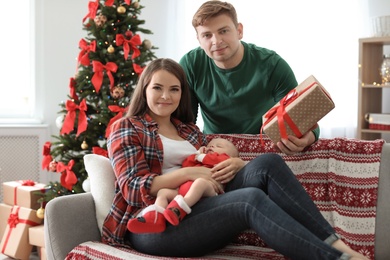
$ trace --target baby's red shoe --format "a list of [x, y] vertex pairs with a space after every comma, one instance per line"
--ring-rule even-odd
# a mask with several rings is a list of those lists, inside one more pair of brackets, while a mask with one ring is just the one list
[[175, 226], [179, 224], [179, 223], [186, 215], [191, 213], [191, 209], [184, 200], [183, 196], [181, 195], [177, 195], [169, 204], [163, 213], [166, 220], [170, 223]]
[[129, 220], [127, 224], [127, 228], [130, 232], [137, 233], [159, 233], [164, 231], [166, 227], [166, 221], [163, 214], [164, 209], [162, 207], [155, 205], [150, 205], [141, 212], [141, 216], [133, 219]]

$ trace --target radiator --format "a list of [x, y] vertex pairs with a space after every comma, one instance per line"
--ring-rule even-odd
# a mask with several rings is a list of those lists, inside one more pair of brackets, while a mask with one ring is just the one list
[[0, 126], [0, 183], [1, 185], [0, 202], [3, 202], [3, 190], [2, 183], [4, 182], [18, 180], [33, 180], [37, 182], [46, 183], [53, 180], [53, 173], [49, 173], [41, 169], [42, 153], [43, 146], [45, 142], [50, 140], [48, 125], [40, 125], [38, 126]]

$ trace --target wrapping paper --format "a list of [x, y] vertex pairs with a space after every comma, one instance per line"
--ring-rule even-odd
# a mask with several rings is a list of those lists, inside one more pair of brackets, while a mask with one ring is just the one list
[[40, 196], [34, 193], [38, 191], [44, 192], [46, 185], [42, 183], [38, 183], [30, 180], [22, 180], [18, 181], [4, 182], [3, 185], [3, 193], [4, 191], [3, 197], [4, 203], [10, 205], [15, 205], [36, 210], [40, 208], [40, 204], [38, 202]]
[[8, 218], [8, 222], [0, 244], [0, 253], [14, 258], [21, 259], [29, 259], [33, 246], [29, 243], [28, 234], [28, 227], [35, 226], [41, 224], [42, 220], [36, 216], [36, 211], [31, 209], [13, 205]]
[[282, 139], [286, 139], [288, 135], [294, 135], [299, 138], [315, 126], [317, 122], [332, 110], [335, 106], [329, 94], [313, 75], [309, 77], [289, 93], [265, 114], [263, 116], [263, 122], [262, 131], [275, 143]]

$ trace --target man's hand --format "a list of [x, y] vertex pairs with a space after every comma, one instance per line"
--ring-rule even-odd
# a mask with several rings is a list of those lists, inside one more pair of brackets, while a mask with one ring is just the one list
[[307, 133], [300, 138], [290, 135], [289, 134], [288, 139], [283, 139], [280, 141], [276, 143], [275, 148], [279, 150], [287, 155], [292, 155], [299, 152], [303, 151], [306, 147], [314, 143], [315, 141], [315, 137], [313, 132], [312, 131], [308, 131]]
[[217, 181], [223, 184], [227, 183], [233, 179], [238, 171], [243, 168], [246, 163], [241, 159], [239, 158], [230, 158], [216, 165], [211, 169], [212, 177], [213, 178]]

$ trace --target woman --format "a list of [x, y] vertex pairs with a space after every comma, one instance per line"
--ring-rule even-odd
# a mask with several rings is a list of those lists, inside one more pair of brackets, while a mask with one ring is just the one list
[[[194, 123], [190, 105], [189, 90], [184, 72], [178, 63], [169, 59], [158, 59], [151, 62], [142, 74], [133, 95], [127, 115], [113, 125], [112, 132], [108, 140], [108, 149], [117, 180], [114, 201], [103, 227], [103, 242], [128, 244], [138, 251], [149, 254], [163, 256], [200, 256], [223, 247], [242, 231], [252, 228], [270, 246], [282, 254], [294, 259], [367, 259], [343, 243], [333, 229], [322, 216], [299, 182], [280, 156], [273, 154], [267, 154], [260, 156], [246, 164], [238, 158], [228, 159], [234, 162], [225, 176], [218, 176], [218, 165], [212, 169], [205, 167], [193, 167], [181, 168], [181, 163], [185, 158], [206, 144], [206, 138]], [[131, 219], [137, 217], [141, 210], [154, 203], [158, 191], [163, 188], [174, 188], [187, 181], [191, 181], [199, 178], [208, 180], [218, 194], [222, 192], [222, 180], [230, 180], [225, 186], [224, 194], [203, 199], [192, 207], [192, 211], [178, 226], [168, 225], [163, 233], [136, 234], [127, 231], [126, 224]]]

